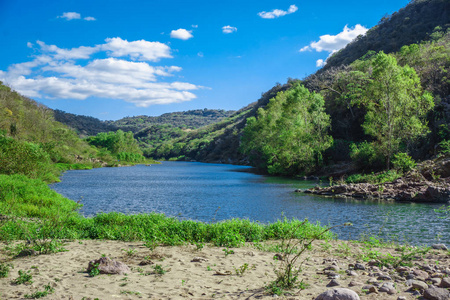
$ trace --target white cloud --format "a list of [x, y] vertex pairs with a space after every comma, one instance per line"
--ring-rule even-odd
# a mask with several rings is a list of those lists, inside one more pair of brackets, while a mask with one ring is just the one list
[[[76, 12], [64, 12], [62, 15], [57, 17], [58, 18], [62, 18], [67, 20], [68, 21], [77, 19], [81, 19], [81, 14]], [[90, 16], [82, 18], [86, 21], [94, 21], [97, 19], [91, 16]]]
[[204, 53], [203, 52], [199, 52], [198, 51], [197, 56], [202, 57], [204, 57]]
[[192, 28], [198, 28], [198, 25], [191, 25]]
[[107, 43], [100, 46], [103, 51], [108, 51], [109, 56], [118, 57], [124, 57], [128, 56], [134, 60], [149, 61], [153, 61], [157, 62], [162, 58], [172, 58], [170, 51], [170, 47], [165, 44], [158, 42], [150, 42], [143, 40], [129, 42], [120, 38], [119, 36], [115, 38], [109, 38], [105, 40]]
[[342, 31], [336, 35], [326, 35], [320, 36], [320, 40], [316, 42], [312, 42], [310, 45], [311, 48], [319, 52], [324, 51], [330, 52], [334, 52], [339, 50], [343, 48], [350, 42], [358, 36], [366, 33], [368, 29], [358, 23], [353, 29], [347, 27], [347, 24]]
[[322, 67], [326, 65], [326, 61], [325, 61], [322, 59], [318, 59], [316, 62], [316, 67]]
[[[7, 71], [0, 71], [0, 80], [10, 85], [19, 92], [29, 97], [53, 99], [72, 99], [83, 100], [93, 97], [112, 99], [120, 99], [134, 104], [139, 107], [145, 107], [155, 104], [162, 104], [175, 103], [192, 100], [197, 97], [191, 92], [204, 87], [186, 82], [175, 81], [171, 82], [161, 79], [173, 77], [175, 72], [181, 72], [182, 68], [178, 66], [158, 66], [150, 65], [147, 61], [156, 62], [163, 58], [171, 58], [171, 49], [167, 45], [157, 42], [150, 42], [143, 40], [129, 42], [120, 38], [107, 38], [104, 44], [92, 46], [82, 46], [70, 49], [59, 48], [55, 45], [48, 45], [41, 41], [36, 42], [40, 47], [40, 54], [30, 61], [9, 66]], [[94, 59], [92, 54], [96, 54]]]
[[33, 47], [33, 43], [29, 42], [27, 42], [27, 46], [28, 48], [32, 48]]
[[291, 14], [296, 12], [298, 9], [299, 8], [295, 5], [290, 5], [290, 6], [287, 11], [284, 11], [279, 9], [275, 9], [269, 12], [263, 11], [258, 13], [258, 16], [265, 19], [272, 19], [287, 15], [287, 14]]
[[[358, 23], [354, 28], [350, 28], [346, 25], [342, 31], [336, 35], [328, 35], [330, 34], [320, 36], [319, 41], [311, 42], [310, 45], [304, 47], [299, 50], [299, 52], [310, 51], [314, 50], [318, 52], [324, 51], [329, 53], [328, 58], [337, 51], [345, 47], [349, 43], [353, 40], [360, 35], [364, 35], [368, 29]], [[325, 65], [327, 63], [322, 59], [320, 59], [316, 62], [316, 66], [320, 67]]]
[[300, 52], [311, 51], [311, 50], [310, 46], [306, 46], [302, 48], [298, 51]]
[[232, 26], [226, 25], [228, 26], [223, 26], [222, 29], [223, 33], [229, 34], [230, 33], [236, 32], [237, 30], [237, 28]]
[[75, 19], [80, 19], [81, 17], [82, 16], [78, 13], [74, 12], [65, 12], [60, 16], [57, 17], [59, 18], [63, 18], [69, 21]]
[[190, 33], [192, 32], [185, 29], [179, 28], [181, 29], [173, 30], [172, 30], [170, 34], [171, 38], [174, 38], [183, 40], [187, 40], [193, 37], [194, 36]]

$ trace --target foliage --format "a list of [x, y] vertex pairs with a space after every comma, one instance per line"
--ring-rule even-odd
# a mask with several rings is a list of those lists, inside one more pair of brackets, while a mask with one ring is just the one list
[[[151, 241], [164, 245], [179, 245], [185, 243], [210, 243], [222, 247], [239, 247], [245, 242], [259, 241], [280, 238], [286, 230], [298, 225], [302, 221], [285, 219], [271, 224], [262, 224], [240, 219], [235, 219], [214, 223], [205, 223], [188, 220], [182, 221], [156, 213], [146, 214], [128, 215], [117, 213], [99, 214], [91, 218], [85, 218], [73, 211], [78, 207], [78, 204], [57, 194], [41, 181], [28, 179], [21, 175], [0, 175], [0, 203], [1, 207], [0, 214], [12, 216], [0, 225], [0, 240], [29, 239], [34, 240], [87, 239], [106, 239], [130, 241], [134, 240]], [[318, 224], [307, 223], [297, 232], [298, 236], [311, 236], [323, 228]], [[326, 238], [332, 238], [330, 233]], [[37, 218], [30, 220], [29, 217]]]
[[396, 170], [398, 170], [401, 172], [406, 172], [410, 171], [414, 169], [416, 165], [415, 161], [406, 153], [400, 152], [401, 153], [394, 154], [394, 157], [392, 161], [392, 164]]
[[18, 274], [19, 276], [12, 282], [16, 285], [25, 284], [29, 284], [33, 283], [32, 276], [29, 270], [25, 272], [26, 271], [20, 270], [19, 269]]
[[352, 160], [356, 165], [358, 169], [367, 170], [377, 170], [383, 167], [383, 158], [377, 150], [376, 148], [376, 144], [364, 141], [358, 145], [353, 142], [350, 146], [350, 156]]
[[45, 285], [43, 291], [36, 291], [35, 293], [31, 294], [26, 294], [24, 297], [28, 299], [37, 299], [45, 297], [48, 295], [53, 293], [54, 292], [54, 288], [50, 284]]
[[329, 117], [324, 111], [324, 104], [323, 99], [319, 94], [309, 92], [306, 88], [296, 83], [292, 89], [278, 93], [276, 97], [272, 99], [265, 109], [259, 108], [257, 117], [248, 118], [242, 141], [242, 151], [249, 155], [252, 163], [265, 169], [272, 174], [290, 175], [312, 171], [322, 163], [322, 152], [331, 146], [333, 140], [327, 133], [330, 122]]
[[427, 112], [434, 107], [433, 97], [428, 93], [422, 91], [419, 78], [414, 70], [407, 66], [402, 67], [398, 65], [394, 56], [385, 54], [381, 51], [369, 62], [372, 69], [371, 80], [367, 86], [364, 99], [362, 100], [366, 106], [367, 112], [363, 126], [365, 132], [370, 135], [376, 138], [380, 152], [386, 157], [386, 168], [389, 169], [391, 161], [392, 155], [398, 152], [401, 142], [409, 142], [426, 133], [428, 129], [426, 123], [423, 119]]
[[307, 250], [311, 249], [312, 243], [316, 240], [321, 239], [333, 228], [341, 226], [349, 226], [352, 224], [348, 223], [332, 227], [327, 227], [311, 236], [299, 236], [297, 231], [303, 231], [302, 227], [308, 224], [306, 220], [287, 231], [281, 236], [280, 254], [281, 258], [279, 262], [279, 266], [275, 270], [276, 279], [268, 285], [267, 289], [274, 294], [281, 294], [286, 289], [291, 289], [297, 287], [303, 289], [305, 288], [305, 284], [303, 280], [299, 282], [298, 277], [302, 270], [300, 265], [297, 264], [300, 258]]
[[367, 174], [354, 174], [347, 177], [345, 181], [347, 183], [363, 183], [380, 184], [388, 182], [391, 182], [401, 177], [402, 173], [399, 173], [395, 170], [387, 170], [389, 171], [385, 171], [374, 174], [375, 173]]
[[12, 264], [2, 263], [0, 263], [0, 278], [4, 278], [8, 277], [10, 269], [13, 268]]
[[51, 160], [49, 155], [40, 145], [28, 142], [17, 140], [11, 137], [8, 137], [0, 133], [0, 174], [7, 174], [11, 175], [16, 174], [22, 174], [32, 178], [39, 178], [48, 181], [57, 181], [57, 175], [60, 173]]

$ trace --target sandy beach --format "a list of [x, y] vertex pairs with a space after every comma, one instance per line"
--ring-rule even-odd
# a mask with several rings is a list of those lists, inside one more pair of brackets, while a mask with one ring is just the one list
[[[270, 299], [277, 297], [284, 299], [313, 299], [331, 287], [327, 287], [331, 280], [324, 270], [331, 265], [336, 267], [338, 287], [348, 288], [358, 293], [361, 299], [397, 299], [400, 295], [408, 299], [417, 299], [419, 291], [413, 291], [395, 270], [385, 268], [375, 269], [367, 263], [357, 259], [362, 250], [360, 244], [346, 241], [316, 241], [312, 249], [302, 256], [303, 270], [299, 278], [308, 285], [305, 290], [293, 289], [288, 295], [276, 296], [267, 293], [264, 287], [275, 278], [274, 270], [278, 263], [273, 257], [277, 253], [259, 250], [253, 245], [231, 249], [234, 253], [226, 254], [225, 248], [205, 246], [199, 250], [193, 245], [170, 247], [158, 247], [152, 251], [141, 242], [123, 242], [113, 241], [84, 240], [68, 242], [65, 247], [68, 251], [53, 254], [13, 258], [3, 251], [0, 258], [2, 262], [11, 263], [14, 267], [7, 278], [0, 278], [0, 299], [24, 299], [28, 295], [44, 290], [44, 286], [50, 284], [55, 291], [44, 299], [210, 299]], [[103, 256], [123, 262], [130, 267], [131, 272], [123, 275], [111, 275], [101, 274], [91, 278], [86, 270], [89, 262]], [[411, 270], [437, 266], [443, 270], [449, 270], [450, 252], [441, 250], [430, 250], [425, 256], [414, 261]], [[384, 283], [373, 273], [384, 273], [392, 278], [395, 288], [395, 293], [378, 292], [368, 293], [363, 288], [368, 282], [377, 286], [374, 282]], [[33, 284], [13, 285], [13, 280], [18, 277], [18, 270], [31, 271]], [[366, 270], [355, 270], [352, 276], [348, 271], [357, 261], [366, 266]], [[165, 274], [155, 274], [155, 265], [160, 265]], [[241, 275], [237, 273], [245, 263], [248, 267]], [[395, 249], [380, 250], [395, 253]]]

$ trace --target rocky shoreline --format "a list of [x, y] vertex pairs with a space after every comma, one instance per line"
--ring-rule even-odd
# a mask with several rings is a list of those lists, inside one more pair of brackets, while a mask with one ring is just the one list
[[300, 192], [325, 196], [352, 198], [359, 198], [379, 200], [392, 201], [422, 202], [435, 203], [446, 203], [450, 202], [450, 157], [446, 156], [433, 160], [426, 161], [418, 165], [416, 169], [408, 173], [404, 176], [393, 181], [379, 184], [364, 183], [346, 184], [339, 184], [326, 187], [321, 187], [317, 186], [313, 188], [305, 190], [298, 189], [296, 192]]

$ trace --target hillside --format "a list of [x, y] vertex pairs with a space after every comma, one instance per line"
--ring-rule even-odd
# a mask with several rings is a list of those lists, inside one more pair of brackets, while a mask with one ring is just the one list
[[214, 123], [218, 122], [232, 115], [234, 111], [217, 110], [204, 108], [206, 109], [201, 109], [178, 112], [168, 113], [163, 114], [160, 116], [142, 116], [126, 117], [116, 121], [106, 121], [105, 123], [109, 125], [115, 126], [125, 131], [131, 131], [135, 133], [143, 129], [153, 125], [164, 125], [169, 124], [174, 127], [190, 129], [194, 129]]
[[116, 131], [120, 128], [112, 124], [109, 124], [96, 118], [88, 116], [80, 115], [69, 113], [59, 110], [54, 110], [54, 116], [55, 120], [64, 124], [75, 130], [79, 135], [83, 137], [92, 136], [102, 132]]
[[450, 26], [450, 2], [447, 0], [413, 0], [405, 7], [396, 12], [391, 15], [387, 15], [381, 19], [377, 25], [373, 27], [363, 36], [359, 36], [345, 47], [327, 59], [327, 64], [322, 70], [349, 64], [358, 59], [370, 51], [390, 53], [399, 51], [402, 46], [420, 42], [429, 39], [432, 35], [434, 30], [438, 25], [444, 33]]
[[237, 111], [234, 114], [220, 122], [213, 124], [191, 131], [180, 137], [167, 141], [153, 148], [150, 148], [144, 151], [145, 155], [158, 159], [165, 159], [176, 158], [182, 160], [193, 160], [207, 162], [234, 163], [235, 164], [248, 164], [248, 158], [239, 151], [241, 137], [248, 118], [256, 115], [259, 108], [266, 106], [270, 99], [276, 96], [278, 92], [287, 90], [291, 87], [294, 81], [290, 81], [283, 85], [279, 84], [274, 87], [262, 95], [260, 99]]

